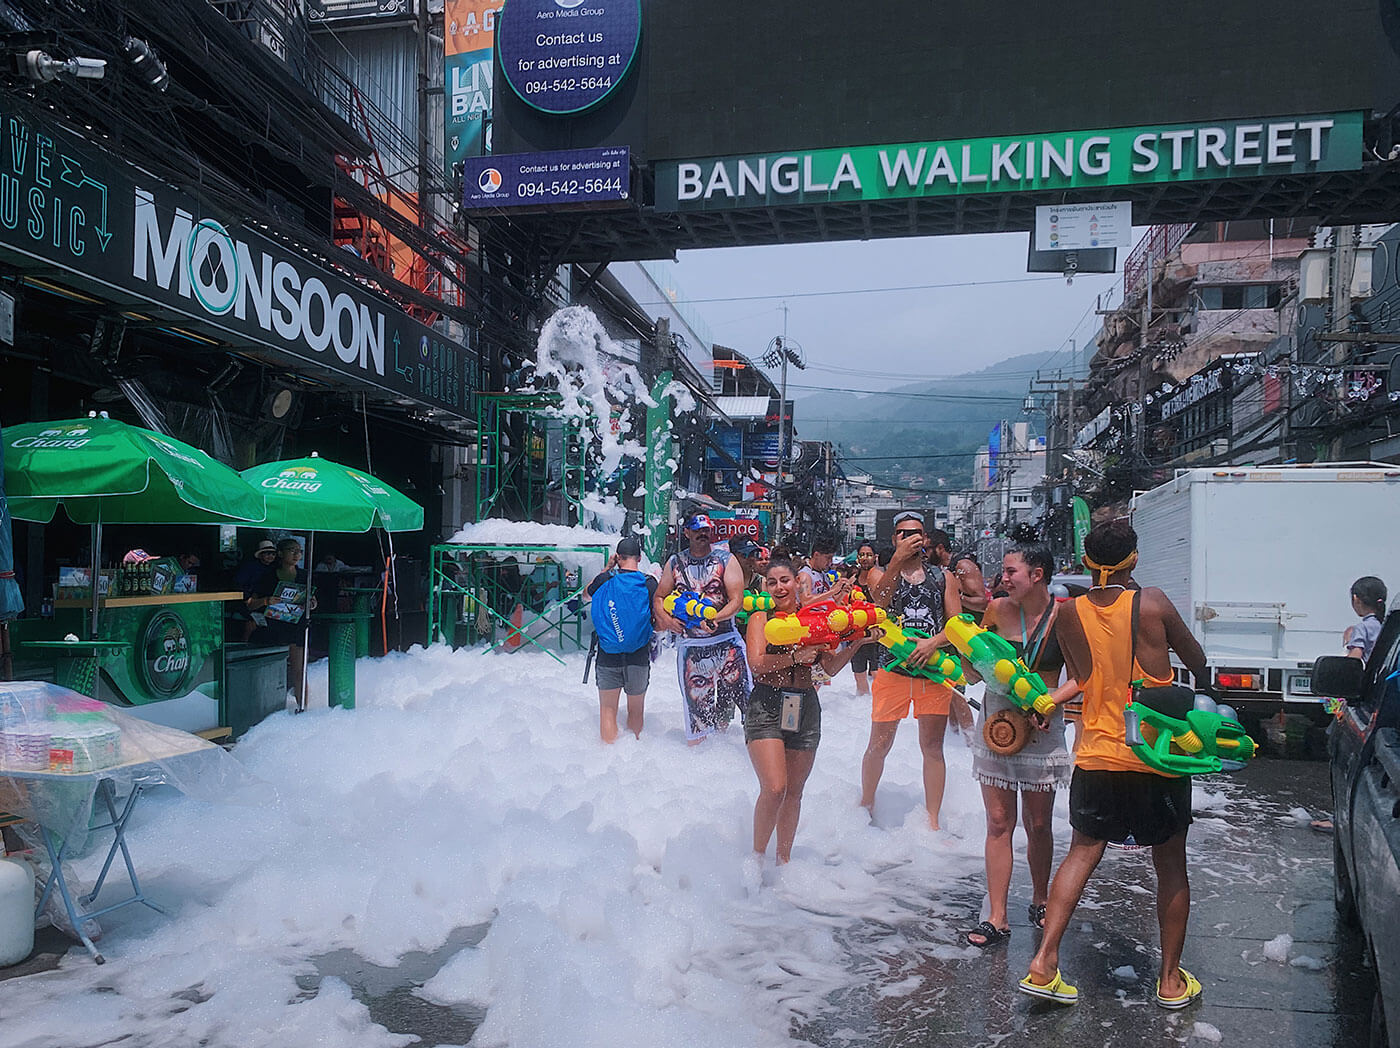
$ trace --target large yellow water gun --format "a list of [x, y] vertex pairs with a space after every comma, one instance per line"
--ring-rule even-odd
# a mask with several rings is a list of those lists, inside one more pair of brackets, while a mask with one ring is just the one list
[[984, 679], [997, 681], [1006, 687], [1009, 700], [1020, 709], [1048, 716], [1054, 712], [1056, 707], [1042, 678], [1027, 667], [1009, 641], [977, 625], [971, 615], [963, 614], [948, 620], [944, 628], [945, 637], [973, 666]]
[[891, 621], [887, 620], [879, 624], [879, 643], [894, 655], [896, 661], [889, 664], [907, 675], [923, 677], [938, 683], [960, 687], [966, 683], [961, 663], [958, 658], [944, 652], [936, 652], [923, 666], [916, 669], [907, 665], [905, 661], [914, 651], [918, 640], [928, 639], [928, 635], [912, 628], [906, 629]]

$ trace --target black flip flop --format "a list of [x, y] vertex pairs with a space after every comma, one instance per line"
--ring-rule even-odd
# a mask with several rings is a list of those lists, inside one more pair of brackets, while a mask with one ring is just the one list
[[1045, 904], [1035, 904], [1033, 903], [1028, 906], [1028, 917], [1032, 926], [1043, 931], [1045, 924], [1046, 912], [1047, 908]]
[[[988, 921], [982, 921], [975, 928], [965, 933], [965, 940], [969, 945], [982, 949], [988, 948], [1004, 942], [1011, 937], [1011, 929], [1000, 929]], [[971, 938], [975, 935], [981, 936], [984, 941], [978, 942]]]

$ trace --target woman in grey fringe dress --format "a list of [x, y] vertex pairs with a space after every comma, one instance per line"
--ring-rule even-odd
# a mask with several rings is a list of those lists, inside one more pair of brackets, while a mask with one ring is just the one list
[[[1014, 864], [1012, 838], [1018, 819], [1018, 800], [1027, 838], [1027, 858], [1031, 873], [1032, 896], [1027, 915], [1033, 927], [1043, 927], [1053, 855], [1052, 818], [1056, 787], [1068, 785], [1074, 760], [1066, 745], [1063, 712], [1059, 709], [1047, 720], [1036, 714], [1030, 739], [1018, 753], [1003, 757], [987, 747], [982, 729], [987, 720], [1003, 710], [1016, 710], [996, 679], [987, 681], [978, 727], [969, 740], [974, 753], [973, 774], [980, 781], [986, 812], [985, 858], [989, 901], [988, 917], [965, 936], [970, 945], [987, 947], [1004, 941], [1011, 934], [1007, 912], [1010, 880]], [[1045, 547], [1025, 546], [1005, 554], [1001, 579], [1008, 595], [990, 602], [982, 625], [1011, 641], [1031, 669], [1040, 675], [1052, 692], [1056, 691], [1065, 662], [1054, 634], [1057, 604], [1048, 590], [1054, 562]], [[1063, 687], [1078, 690], [1072, 680]]]

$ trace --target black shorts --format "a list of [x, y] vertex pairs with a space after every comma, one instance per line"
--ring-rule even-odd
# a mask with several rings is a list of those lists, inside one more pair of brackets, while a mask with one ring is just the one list
[[1073, 829], [1095, 840], [1117, 842], [1130, 841], [1140, 846], [1157, 846], [1184, 831], [1192, 823], [1191, 809], [1192, 789], [1190, 777], [1166, 777], [1147, 772], [1087, 770], [1076, 767], [1071, 780], [1069, 796], [1070, 822]]
[[861, 647], [852, 659], [850, 663], [851, 668], [854, 673], [872, 673], [879, 669], [880, 657], [882, 649], [879, 644], [871, 643]]
[[744, 723], [746, 743], [767, 739], [782, 739], [786, 750], [817, 750], [821, 735], [821, 708], [815, 689], [801, 689], [803, 695], [798, 728], [794, 731], [784, 731], [781, 726], [783, 691], [766, 684], [759, 683], [754, 686], [750, 694]]

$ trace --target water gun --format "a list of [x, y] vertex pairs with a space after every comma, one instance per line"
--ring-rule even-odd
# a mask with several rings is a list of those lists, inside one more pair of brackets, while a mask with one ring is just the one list
[[944, 652], [936, 652], [924, 666], [916, 669], [903, 663], [913, 653], [917, 640], [928, 639], [928, 635], [912, 628], [906, 629], [890, 621], [885, 621], [880, 624], [879, 643], [892, 653], [896, 660], [892, 665], [897, 665], [905, 674], [927, 678], [936, 683], [960, 686], [966, 683], [960, 659]]
[[[1239, 721], [1233, 708], [1180, 685], [1156, 688], [1138, 688], [1124, 712], [1126, 741], [1137, 757], [1151, 769], [1177, 776], [1213, 773], [1241, 768], [1255, 754], [1255, 744]], [[1152, 743], [1147, 742], [1142, 732], [1143, 723], [1157, 730]]]
[[694, 591], [685, 591], [677, 590], [668, 595], [663, 601], [665, 611], [688, 628], [693, 628], [714, 622], [719, 610], [703, 597]]
[[1049, 717], [1056, 707], [1042, 678], [1027, 667], [1009, 641], [977, 625], [971, 615], [963, 614], [948, 620], [944, 629], [946, 638], [974, 667], [985, 680], [995, 679], [1007, 688], [1009, 700], [1023, 711], [1034, 711]]
[[770, 612], [774, 610], [776, 605], [774, 597], [768, 593], [759, 591], [745, 590], [741, 606], [743, 611], [747, 613], [752, 613], [757, 611]]
[[840, 580], [840, 573], [834, 569], [830, 569], [819, 573], [825, 579], [828, 589], [834, 587]]
[[776, 645], [835, 645], [868, 628], [885, 622], [885, 611], [874, 604], [854, 601], [847, 605], [838, 605], [834, 600], [824, 600], [799, 610], [796, 614], [781, 615], [770, 618], [765, 627], [765, 637], [768, 643]]
[[736, 613], [735, 619], [741, 626], [746, 625], [748, 619], [751, 614], [758, 611], [771, 612], [775, 607], [775, 601], [772, 595], [761, 591], [745, 590], [740, 611]]

